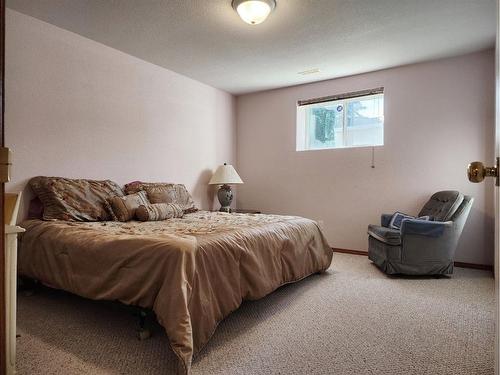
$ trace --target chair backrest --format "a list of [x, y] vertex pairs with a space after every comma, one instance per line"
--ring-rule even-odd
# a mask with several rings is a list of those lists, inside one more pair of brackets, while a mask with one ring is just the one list
[[463, 195], [457, 191], [441, 191], [432, 195], [428, 202], [424, 206], [420, 212], [418, 216], [430, 216], [433, 220], [438, 221], [449, 221], [453, 216], [457, 210], [461, 205], [464, 199]]
[[463, 200], [461, 204], [450, 219], [452, 221], [453, 221], [455, 226], [459, 232], [459, 236], [464, 226], [473, 204], [474, 198], [466, 195]]

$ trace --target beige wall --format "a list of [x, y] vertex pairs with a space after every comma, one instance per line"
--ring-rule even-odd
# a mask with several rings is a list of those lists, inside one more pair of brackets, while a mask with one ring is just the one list
[[[275, 213], [300, 215], [323, 221], [326, 235], [332, 247], [367, 250], [367, 224], [379, 222], [380, 214], [400, 210], [414, 215], [432, 193], [439, 190], [454, 189], [473, 196], [476, 200], [457, 252], [456, 260], [482, 264], [493, 264], [493, 225], [494, 217], [492, 180], [482, 184], [472, 184], [467, 181], [465, 170], [470, 161], [480, 160], [492, 163], [494, 156], [494, 54], [492, 50], [465, 56], [386, 70], [367, 74], [241, 96], [237, 98], [237, 158], [238, 170], [245, 184], [238, 188], [238, 207], [253, 208]], [[378, 87], [385, 86], [385, 145], [375, 150], [376, 169], [370, 168], [372, 148], [358, 148], [299, 152], [295, 152], [296, 116], [296, 100]]]
[[7, 190], [22, 190], [30, 177], [38, 175], [49, 175], [103, 179], [108, 178], [122, 184], [138, 179], [149, 181], [170, 181], [186, 184], [197, 202], [204, 208], [211, 207], [213, 195], [207, 185], [213, 169], [224, 162], [234, 162], [235, 150], [234, 99], [231, 95], [59, 28], [8, 9], [6, 31], [6, 144], [14, 150], [12, 182], [7, 185]]
[[[172, 181], [185, 183], [203, 209], [213, 205], [213, 192], [206, 184], [216, 166], [226, 161], [234, 163], [237, 148], [237, 169], [246, 183], [238, 188], [238, 206], [246, 208], [257, 208], [267, 212], [301, 215], [323, 221], [326, 235], [333, 247], [366, 250], [366, 225], [379, 220], [380, 213], [400, 210], [414, 214], [432, 192], [442, 189], [456, 189], [475, 197], [476, 201], [457, 254], [457, 261], [491, 264], [493, 259], [493, 192], [491, 183], [474, 185], [467, 182], [464, 171], [470, 160], [493, 160], [494, 55], [492, 51], [312, 84], [240, 96], [236, 104], [238, 138], [234, 127], [235, 105], [231, 95], [77, 35], [8, 9], [7, 15], [6, 66], [6, 144], [14, 150], [12, 182], [7, 185], [8, 191], [22, 190], [30, 177], [37, 175], [56, 175], [72, 177], [109, 178], [123, 184], [131, 180]], [[295, 152], [295, 108], [296, 100], [369, 88], [385, 86], [385, 147], [375, 149], [376, 168], [371, 170], [371, 148], [300, 152]]]

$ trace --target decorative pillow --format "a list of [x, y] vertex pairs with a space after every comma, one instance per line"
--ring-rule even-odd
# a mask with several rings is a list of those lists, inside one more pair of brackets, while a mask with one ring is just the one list
[[31, 199], [29, 206], [28, 213], [28, 219], [42, 219], [43, 217], [43, 205], [39, 198], [35, 197], [35, 198]]
[[141, 221], [157, 221], [164, 220], [172, 218], [179, 218], [183, 217], [184, 211], [179, 205], [170, 203], [155, 203], [157, 204], [142, 205], [137, 208], [136, 213], [137, 218]]
[[82, 179], [71, 179], [59, 177], [51, 177], [39, 176], [31, 179], [29, 182], [30, 187], [43, 204], [43, 220], [89, 221], [105, 221], [113, 219], [113, 214], [110, 206], [107, 200], [114, 196], [123, 196], [123, 192], [119, 185], [114, 182], [109, 180], [101, 181]]
[[113, 210], [112, 206], [110, 202], [111, 199], [114, 199], [112, 198], [106, 200], [105, 205], [106, 210], [110, 213], [110, 221], [118, 221], [118, 219], [116, 215]]
[[389, 228], [396, 229], [400, 229], [402, 224], [403, 220], [408, 219], [416, 219], [425, 221], [429, 221], [430, 220], [430, 216], [424, 216], [416, 217], [399, 212], [395, 212], [397, 213], [394, 213], [389, 223]]
[[142, 190], [146, 191], [149, 201], [154, 204], [157, 203], [171, 203], [179, 205], [183, 209], [184, 213], [194, 212], [198, 210], [191, 196], [183, 184], [161, 183], [148, 183], [137, 181], [135, 181], [125, 185], [125, 192], [128, 194], [135, 193]]
[[137, 208], [142, 205], [150, 205], [146, 195], [145, 191], [140, 191], [133, 194], [122, 196], [117, 196], [110, 199], [110, 203], [113, 211], [118, 221], [125, 222], [133, 219], [136, 213]]

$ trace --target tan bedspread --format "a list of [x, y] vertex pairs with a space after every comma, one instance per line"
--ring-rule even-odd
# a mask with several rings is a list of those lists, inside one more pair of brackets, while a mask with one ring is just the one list
[[124, 303], [153, 309], [161, 325], [165, 328], [172, 348], [180, 360], [179, 373], [189, 373], [192, 358], [209, 340], [219, 322], [240, 306], [243, 300], [259, 299], [283, 285], [327, 269], [332, 261], [332, 251], [315, 222], [304, 218], [287, 216], [231, 214], [201, 211], [186, 215], [182, 218], [158, 222], [95, 222], [91, 223], [31, 220], [26, 221], [21, 225], [28, 230], [21, 238], [19, 250], [19, 272], [49, 285], [92, 299], [118, 300]]

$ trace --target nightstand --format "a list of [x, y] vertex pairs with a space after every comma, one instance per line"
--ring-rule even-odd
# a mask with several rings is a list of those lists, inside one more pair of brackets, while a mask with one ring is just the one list
[[247, 209], [241, 209], [235, 208], [237, 209], [231, 209], [231, 213], [238, 213], [255, 214], [261, 214], [261, 211], [257, 210]]
[[[241, 209], [237, 208], [235, 209], [230, 209], [232, 210], [228, 213], [236, 213], [253, 214], [261, 214], [262, 212], [258, 210], [248, 209]], [[224, 212], [226, 211], [213, 210], [213, 212]]]

